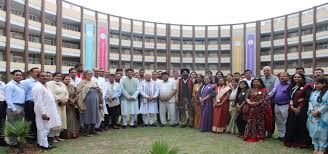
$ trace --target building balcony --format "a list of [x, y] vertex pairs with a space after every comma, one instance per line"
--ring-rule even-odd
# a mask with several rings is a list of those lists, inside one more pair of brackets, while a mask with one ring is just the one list
[[180, 63], [180, 57], [171, 57], [171, 62], [174, 63]]
[[[119, 45], [119, 39], [117, 38], [110, 38], [110, 45]], [[134, 41], [134, 43], [135, 43], [135, 42]]]
[[154, 56], [145, 56], [145, 62], [154, 62]]
[[80, 38], [80, 32], [75, 31], [66, 29], [62, 29], [62, 36], [65, 37], [71, 38], [79, 40]]
[[305, 52], [301, 52], [301, 58], [304, 59], [312, 59], [313, 57], [313, 51], [307, 51]]
[[196, 55], [195, 62], [196, 63], [200, 63], [205, 64], [205, 57], [197, 57]]
[[171, 44], [171, 50], [180, 50], [180, 44]]
[[271, 41], [264, 41], [262, 42], [261, 43], [261, 47], [271, 47]]
[[296, 37], [292, 37], [287, 39], [288, 43], [288, 45], [298, 44], [298, 36]]
[[230, 57], [221, 57], [221, 63], [230, 63]]
[[44, 71], [48, 71], [52, 73], [56, 72], [56, 65], [44, 65]]
[[284, 54], [275, 54], [274, 57], [274, 61], [284, 61]]
[[25, 65], [25, 63], [14, 62], [10, 62], [10, 71], [13, 71], [19, 69], [17, 70], [21, 70], [24, 71]]
[[312, 42], [313, 40], [312, 34], [308, 34], [310, 35], [302, 35], [302, 41], [303, 43], [308, 42]]
[[[316, 53], [316, 57], [328, 57], [328, 49], [319, 49], [321, 50], [317, 50]], [[328, 66], [328, 65], [327, 64], [327, 66]]]
[[262, 62], [266, 62], [271, 61], [271, 55], [264, 55], [260, 57], [260, 61]]
[[294, 52], [292, 53], [287, 53], [287, 59], [289, 60], [293, 60], [298, 59], [298, 52]]
[[182, 59], [182, 62], [185, 63], [192, 63], [192, 59], [194, 58], [190, 57], [185, 57], [185, 55]]
[[110, 53], [110, 59], [113, 60], [119, 60], [119, 54], [117, 53]]
[[230, 44], [221, 44], [221, 50], [230, 50]]
[[62, 56], [67, 56], [80, 57], [80, 49], [67, 48], [63, 47], [62, 48]]
[[218, 58], [216, 57], [209, 56], [208, 59], [208, 63], [218, 63]]
[[166, 57], [164, 56], [158, 56], [156, 57], [157, 59], [156, 58], [157, 62], [166, 62]]
[[284, 44], [284, 39], [277, 39], [279, 40], [274, 40], [274, 46], [284, 46], [285, 42]]
[[317, 40], [323, 40], [328, 38], [328, 31], [324, 31], [316, 33], [316, 36]]

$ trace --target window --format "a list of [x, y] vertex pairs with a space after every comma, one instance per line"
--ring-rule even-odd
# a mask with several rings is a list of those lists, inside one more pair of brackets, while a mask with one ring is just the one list
[[40, 18], [38, 16], [31, 14], [29, 14], [29, 19], [37, 22], [40, 22]]
[[324, 25], [318, 25], [317, 29], [317, 33], [318, 32], [328, 31], [328, 25], [326, 24]]
[[261, 48], [260, 56], [261, 54], [261, 56], [270, 55], [271, 49], [272, 48]]
[[62, 23], [64, 24], [62, 25], [64, 29], [66, 29], [79, 32], [79, 27], [67, 24]]
[[11, 37], [17, 39], [19, 39], [23, 40], [24, 39], [23, 34], [24, 33], [16, 32], [10, 32]]
[[271, 34], [262, 34], [261, 36], [261, 40], [262, 42], [265, 41], [270, 41], [271, 39]]

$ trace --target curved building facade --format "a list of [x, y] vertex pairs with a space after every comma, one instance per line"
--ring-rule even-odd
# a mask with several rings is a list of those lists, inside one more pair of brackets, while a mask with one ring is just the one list
[[86, 69], [97, 67], [103, 68], [113, 71], [118, 67], [139, 69], [143, 68], [147, 71], [160, 70], [169, 71], [183, 67], [187, 67], [194, 71], [203, 73], [206, 69], [215, 72], [220, 69], [224, 74], [236, 72], [241, 72], [247, 69], [253, 70], [256, 74], [260, 74], [263, 66], [271, 66], [275, 73], [283, 71], [294, 73], [295, 66], [304, 66], [306, 74], [311, 74], [313, 69], [319, 67], [328, 71], [328, 3], [305, 10], [277, 17], [245, 23], [218, 25], [183, 25], [142, 21], [111, 15], [93, 10], [61, 0], [0, 0], [0, 71], [2, 77], [9, 77], [9, 72], [15, 69], [27, 70], [33, 67], [39, 67], [43, 70], [52, 72], [59, 71], [67, 74], [69, 68], [80, 62], [84, 64]]

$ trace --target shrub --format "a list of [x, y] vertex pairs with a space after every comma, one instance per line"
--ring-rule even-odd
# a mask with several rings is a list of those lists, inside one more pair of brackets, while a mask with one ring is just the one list
[[176, 154], [178, 153], [178, 149], [175, 147], [171, 149], [170, 149], [168, 144], [166, 142], [162, 141], [156, 141], [156, 142], [152, 144], [152, 148], [150, 152], [148, 153], [151, 154]]

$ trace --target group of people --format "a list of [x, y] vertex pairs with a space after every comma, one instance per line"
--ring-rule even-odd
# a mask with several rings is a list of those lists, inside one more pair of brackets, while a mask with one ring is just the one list
[[[238, 72], [225, 75], [219, 71], [213, 76], [211, 71], [207, 71], [204, 75], [193, 72], [186, 68], [179, 70], [173, 70], [171, 74], [167, 72], [146, 72], [142, 70], [136, 72], [132, 69], [117, 69], [114, 74], [95, 67], [92, 71], [83, 69], [83, 65], [79, 64], [69, 70], [69, 74], [44, 72], [37, 68], [32, 68], [26, 75], [26, 79], [22, 81], [24, 74], [21, 70], [12, 71], [13, 78], [7, 84], [0, 82], [0, 110], [1, 124], [6, 120], [12, 122], [23, 118], [31, 123], [31, 137], [27, 140], [31, 142], [36, 141], [41, 148], [48, 149], [54, 148], [48, 141], [55, 143], [64, 139], [77, 138], [81, 135], [86, 136], [96, 135], [98, 131], [104, 131], [110, 128], [117, 129], [136, 128], [137, 126], [150, 127], [164, 126], [197, 128], [202, 132], [226, 133], [236, 134], [246, 141], [254, 142], [263, 141], [266, 137], [271, 138], [276, 126], [279, 133], [278, 139], [289, 147], [310, 147], [312, 142], [314, 153], [324, 153], [327, 147], [328, 142], [328, 80], [324, 76], [324, 70], [319, 68], [314, 70], [312, 79], [304, 76], [304, 68], [300, 67], [296, 68], [295, 74], [291, 76], [286, 72], [280, 72], [276, 76], [272, 74], [271, 68], [267, 66], [263, 68], [263, 76], [252, 78], [252, 70], [245, 70], [243, 74]], [[11, 146], [15, 146], [18, 141], [14, 138], [9, 138], [7, 143]], [[0, 138], [0, 145], [7, 145], [3, 138]]]

